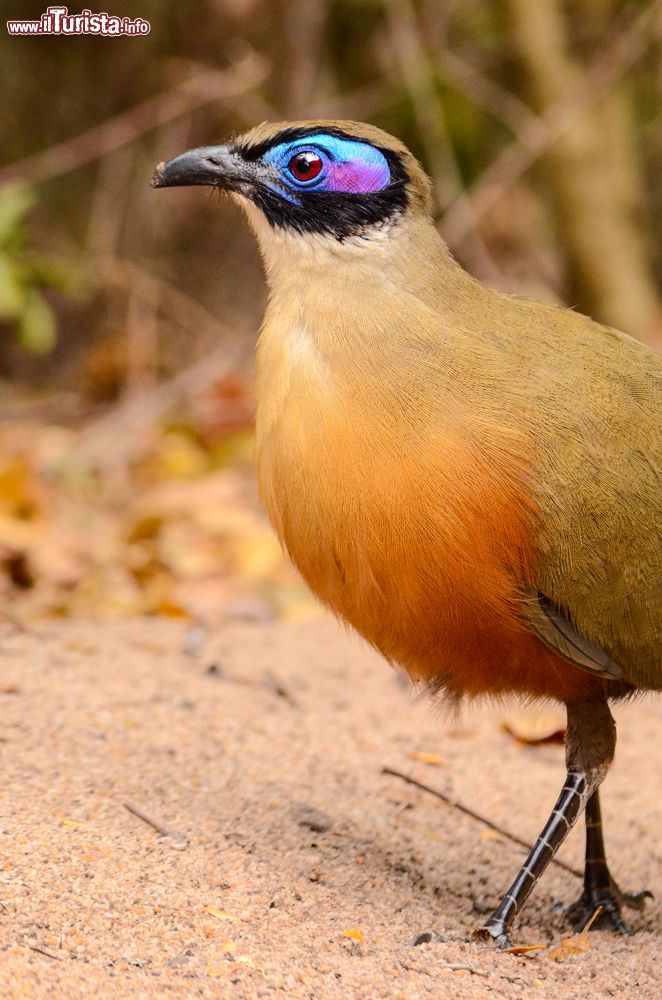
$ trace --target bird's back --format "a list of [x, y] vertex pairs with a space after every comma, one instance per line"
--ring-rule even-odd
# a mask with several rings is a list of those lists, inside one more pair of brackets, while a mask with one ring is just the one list
[[540, 554], [536, 578], [538, 588], [566, 612], [580, 633], [605, 649], [623, 669], [625, 679], [639, 687], [662, 688], [662, 356], [626, 336], [569, 311], [508, 298], [504, 331], [512, 355], [519, 388], [513, 401], [513, 415], [527, 420], [527, 399], [536, 403], [528, 423], [536, 448], [534, 479], [536, 503], [540, 513], [537, 547]]

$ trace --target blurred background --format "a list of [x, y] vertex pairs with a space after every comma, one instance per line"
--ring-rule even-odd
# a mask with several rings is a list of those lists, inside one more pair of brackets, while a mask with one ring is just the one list
[[[196, 619], [298, 617], [316, 613], [311, 599], [283, 558], [259, 507], [252, 474], [252, 365], [265, 292], [256, 246], [236, 207], [201, 189], [153, 192], [149, 183], [155, 164], [192, 146], [217, 142], [262, 120], [323, 117], [368, 120], [402, 137], [433, 177], [439, 231], [465, 267], [490, 285], [572, 306], [658, 347], [662, 345], [661, 278], [662, 216], [662, 3], [654, 0], [206, 0], [195, 5], [113, 0], [108, 13], [149, 20], [152, 33], [137, 37], [13, 37], [0, 32], [3, 99], [0, 116], [0, 614], [16, 623], [40, 615], [149, 613]], [[4, 18], [39, 18], [46, 3], [3, 3]]]

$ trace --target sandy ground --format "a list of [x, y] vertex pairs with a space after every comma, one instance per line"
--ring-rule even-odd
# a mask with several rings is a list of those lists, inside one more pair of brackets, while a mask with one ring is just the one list
[[[590, 934], [590, 950], [561, 961], [549, 960], [549, 948], [521, 958], [466, 941], [484, 907], [495, 904], [521, 860], [522, 850], [437, 799], [381, 772], [387, 764], [450, 793], [523, 838], [533, 839], [563, 779], [562, 746], [522, 747], [499, 728], [500, 709], [465, 712], [459, 721], [430, 710], [375, 654], [324, 617], [300, 625], [234, 623], [208, 635], [197, 650], [184, 623], [150, 620], [114, 624], [46, 623], [27, 632], [1, 631], [0, 729], [3, 779], [0, 855], [0, 997], [223, 998], [288, 996], [298, 998], [659, 997], [662, 914], [656, 902], [631, 920], [637, 935], [621, 940], [604, 931]], [[603, 802], [612, 868], [624, 888], [660, 890], [658, 706], [652, 701], [618, 710], [620, 744]], [[556, 946], [568, 932], [561, 909], [578, 894], [579, 880], [556, 866], [548, 873], [517, 928], [516, 941]], [[175, 833], [166, 838], [124, 808], [129, 801]], [[584, 838], [576, 831], [561, 856], [579, 866]], [[434, 926], [442, 943], [411, 948], [413, 934]], [[411, 757], [418, 752], [439, 755], [436, 766]]]

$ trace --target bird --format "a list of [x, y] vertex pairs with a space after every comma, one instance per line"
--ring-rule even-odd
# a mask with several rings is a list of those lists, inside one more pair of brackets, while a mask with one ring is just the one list
[[599, 924], [628, 935], [625, 907], [641, 910], [650, 892], [625, 893], [610, 874], [605, 852], [598, 790], [613, 760], [617, 733], [609, 705], [662, 686], [662, 356], [627, 335], [572, 310], [489, 288], [467, 273], [451, 255], [434, 222], [430, 179], [404, 143], [373, 125], [345, 120], [263, 123], [223, 144], [191, 149], [156, 167], [153, 187], [204, 185], [226, 192], [243, 209], [260, 245], [269, 298], [257, 348], [256, 462], [261, 497], [283, 547], [315, 595], [388, 659], [437, 696], [450, 700], [512, 694], [562, 703], [567, 710], [566, 777], [550, 816], [512, 884], [475, 936], [510, 947], [515, 919], [550, 861], [583, 812], [587, 829], [582, 896], [567, 911], [577, 929], [586, 927], [600, 906]]

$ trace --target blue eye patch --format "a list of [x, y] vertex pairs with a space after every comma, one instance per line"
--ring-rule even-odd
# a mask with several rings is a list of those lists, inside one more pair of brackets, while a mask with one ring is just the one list
[[345, 139], [324, 133], [320, 133], [272, 147], [263, 157], [263, 163], [278, 170], [281, 178], [293, 191], [312, 190], [352, 194], [367, 194], [383, 190], [391, 181], [391, 174], [388, 163], [382, 152], [367, 143]]

